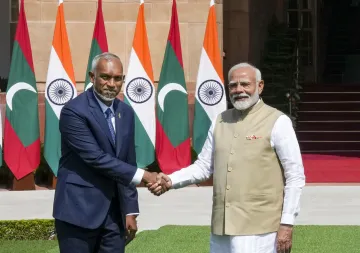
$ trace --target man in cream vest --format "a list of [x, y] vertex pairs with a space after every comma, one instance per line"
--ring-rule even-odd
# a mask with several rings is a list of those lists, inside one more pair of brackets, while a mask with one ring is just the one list
[[234, 108], [221, 113], [213, 122], [204, 146], [195, 163], [170, 175], [158, 174], [167, 181], [167, 185], [148, 185], [149, 189], [156, 195], [160, 195], [170, 188], [178, 188], [208, 180], [213, 173], [213, 199], [210, 246], [210, 253], [286, 253], [291, 251], [293, 227], [295, 219], [299, 212], [300, 195], [305, 184], [305, 178], [301, 155], [297, 139], [290, 119], [281, 112], [265, 104], [260, 98], [264, 86], [260, 71], [253, 66], [246, 63], [240, 63], [229, 70], [229, 95]]

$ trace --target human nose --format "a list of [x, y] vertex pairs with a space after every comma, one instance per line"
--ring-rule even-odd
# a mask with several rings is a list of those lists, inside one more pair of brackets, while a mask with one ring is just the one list
[[241, 93], [245, 92], [245, 90], [243, 86], [238, 82], [236, 83], [232, 83], [230, 86], [230, 91], [233, 93]]
[[115, 81], [113, 77], [112, 77], [108, 79], [106, 83], [108, 85], [106, 86], [115, 87]]

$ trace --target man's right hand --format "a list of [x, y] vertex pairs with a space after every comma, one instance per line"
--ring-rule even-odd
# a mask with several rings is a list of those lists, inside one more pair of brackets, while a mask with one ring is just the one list
[[145, 170], [142, 180], [146, 185], [151, 184], [161, 183], [161, 178], [157, 177], [158, 175], [158, 173], [154, 172], [149, 172]]
[[172, 187], [172, 182], [169, 176], [163, 173], [159, 173], [157, 176], [157, 182], [153, 184], [149, 183], [147, 186], [150, 192], [157, 196], [159, 196], [166, 192], [167, 191]]

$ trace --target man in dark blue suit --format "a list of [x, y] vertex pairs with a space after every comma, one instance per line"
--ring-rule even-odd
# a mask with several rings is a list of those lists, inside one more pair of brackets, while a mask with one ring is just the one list
[[124, 80], [122, 63], [118, 57], [110, 53], [104, 53], [94, 58], [91, 72], [89, 73], [93, 86], [69, 102], [63, 107], [60, 118], [61, 146], [62, 155], [59, 163], [58, 178], [55, 194], [53, 214], [61, 253], [124, 253], [125, 239], [132, 239], [137, 231], [136, 218], [139, 212], [136, 184], [141, 182], [148, 183], [153, 183], [157, 182], [156, 174], [136, 167], [134, 131], [134, 112], [130, 107], [116, 98], [120, 91]]

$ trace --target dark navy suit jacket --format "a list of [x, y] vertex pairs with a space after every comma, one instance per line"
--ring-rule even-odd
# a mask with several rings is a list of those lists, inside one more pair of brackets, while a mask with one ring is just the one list
[[[59, 126], [61, 134], [61, 149], [62, 155], [60, 160], [55, 195], [53, 213], [54, 218], [83, 228], [96, 229], [103, 223], [108, 213], [113, 196], [118, 199], [118, 211], [124, 228], [126, 214], [139, 212], [137, 191], [135, 185], [131, 182], [137, 170], [136, 164], [134, 130], [134, 112], [131, 107], [116, 98], [112, 106], [115, 112], [116, 138], [116, 145], [113, 144], [110, 131], [106, 120], [93, 91], [92, 87], [66, 104], [61, 111]], [[117, 188], [118, 194], [113, 190]]]

